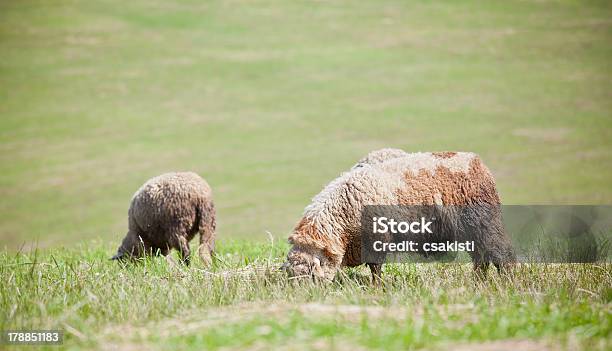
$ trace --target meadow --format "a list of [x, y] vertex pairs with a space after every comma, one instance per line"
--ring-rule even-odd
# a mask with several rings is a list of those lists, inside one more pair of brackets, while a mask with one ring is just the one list
[[0, 254], [1, 309], [0, 329], [61, 329], [65, 331], [64, 349], [88, 348], [113, 350], [172, 349], [190, 350], [211, 349], [336, 349], [340, 350], [385, 349], [529, 350], [607, 350], [610, 346], [612, 285], [611, 264], [522, 264], [508, 277], [491, 272], [485, 280], [475, 279], [470, 264], [391, 264], [385, 266], [383, 287], [370, 285], [369, 271], [364, 266], [343, 271], [333, 283], [325, 284], [312, 281], [291, 281], [278, 269], [288, 248], [282, 243], [226, 243], [219, 248], [217, 265], [210, 271], [197, 264], [189, 268], [169, 264], [160, 257], [125, 266], [108, 263], [108, 246], [83, 247], [80, 252], [64, 249], [26, 255]]
[[[239, 348], [432, 349], [449, 347], [471, 349], [609, 349], [612, 275], [609, 264], [522, 266], [510, 279], [493, 274], [485, 281], [475, 281], [467, 265], [422, 264], [385, 267], [386, 289], [369, 286], [365, 269], [348, 270], [331, 285], [295, 285], [275, 270], [288, 249], [285, 240], [313, 195], [370, 150], [393, 146], [409, 151], [464, 150], [478, 152], [495, 175], [503, 204], [612, 204], [612, 5], [606, 1], [379, 1], [375, 2], [321, 1], [122, 1], [0, 1], [0, 290], [0, 329], [57, 327], [66, 330], [66, 348]], [[125, 268], [108, 261], [127, 229], [127, 211], [132, 194], [150, 177], [174, 170], [192, 170], [202, 175], [212, 186], [218, 211], [218, 250], [222, 259], [214, 269], [171, 267], [158, 258]]]

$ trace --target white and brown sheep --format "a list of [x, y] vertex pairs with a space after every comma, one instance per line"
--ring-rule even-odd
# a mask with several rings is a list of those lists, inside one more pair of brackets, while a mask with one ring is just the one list
[[[509, 241], [505, 234], [501, 217], [500, 201], [493, 176], [476, 154], [463, 152], [408, 153], [396, 149], [383, 149], [370, 153], [350, 170], [328, 184], [312, 201], [289, 237], [291, 247], [284, 267], [291, 276], [315, 276], [331, 280], [341, 267], [362, 265], [361, 256], [361, 235], [360, 228], [361, 214], [365, 205], [427, 205], [464, 206], [467, 210], [462, 212], [461, 218], [454, 218], [453, 223], [461, 228], [453, 228], [459, 235], [472, 236], [466, 239], [475, 241], [475, 250], [471, 254], [475, 269], [484, 272], [490, 263], [494, 263], [500, 271], [509, 262], [514, 261], [514, 254]], [[374, 279], [380, 278], [381, 264], [368, 263]], [[483, 213], [488, 220], [482, 220]]]
[[178, 250], [184, 263], [188, 265], [190, 261], [190, 252], [189, 243], [199, 231], [200, 237], [199, 255], [206, 265], [210, 265], [212, 261], [212, 253], [214, 249], [216, 217], [211, 188], [207, 182], [198, 175], [192, 172], [180, 172], [163, 174], [147, 181], [133, 196], [128, 213], [129, 229], [122, 243], [113, 259], [134, 258], [149, 254], [160, 254], [166, 257], [172, 248]]

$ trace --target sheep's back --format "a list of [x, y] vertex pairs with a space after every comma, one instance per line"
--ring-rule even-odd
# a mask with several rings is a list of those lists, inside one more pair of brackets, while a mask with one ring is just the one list
[[211, 191], [209, 185], [195, 173], [186, 172], [182, 173], [169, 173], [150, 179], [134, 194], [130, 208], [130, 215], [143, 232], [165, 233], [176, 229], [189, 230], [194, 226], [197, 219], [197, 209], [206, 203], [211, 201]]
[[432, 205], [461, 206], [479, 203], [496, 204], [500, 203], [494, 179], [490, 171], [476, 154], [464, 152], [442, 152], [438, 153], [427, 153], [409, 154], [405, 157], [391, 160], [382, 164], [381, 167], [387, 171], [401, 178], [402, 185], [396, 189], [397, 203], [403, 205]]
[[353, 170], [362, 167], [366, 165], [374, 165], [382, 163], [389, 160], [409, 155], [404, 151], [400, 149], [388, 148], [384, 148], [382, 149], [372, 151], [365, 156], [356, 163], [352, 168]]

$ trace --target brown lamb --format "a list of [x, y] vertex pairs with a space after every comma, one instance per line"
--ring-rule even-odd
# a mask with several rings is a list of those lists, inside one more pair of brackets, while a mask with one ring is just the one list
[[167, 256], [171, 249], [178, 250], [184, 263], [189, 266], [190, 258], [190, 252], [189, 243], [198, 231], [200, 235], [200, 242], [198, 253], [205, 265], [211, 265], [214, 247], [216, 218], [211, 189], [207, 182], [198, 175], [192, 172], [182, 172], [178, 173], [166, 173], [148, 180], [133, 196], [128, 213], [129, 229], [122, 243], [113, 259], [134, 258], [152, 254]]

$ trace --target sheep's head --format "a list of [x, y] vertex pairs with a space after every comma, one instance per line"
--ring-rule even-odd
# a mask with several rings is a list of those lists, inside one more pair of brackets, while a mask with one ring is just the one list
[[321, 250], [315, 249], [309, 249], [299, 248], [294, 246], [288, 254], [287, 259], [282, 268], [288, 273], [290, 277], [309, 277], [331, 281], [334, 277], [337, 271], [337, 267]]
[[112, 260], [122, 260], [130, 258], [135, 258], [140, 257], [143, 251], [143, 245], [140, 239], [137, 235], [133, 235], [132, 233], [128, 233], [123, 240], [116, 253], [112, 258]]

